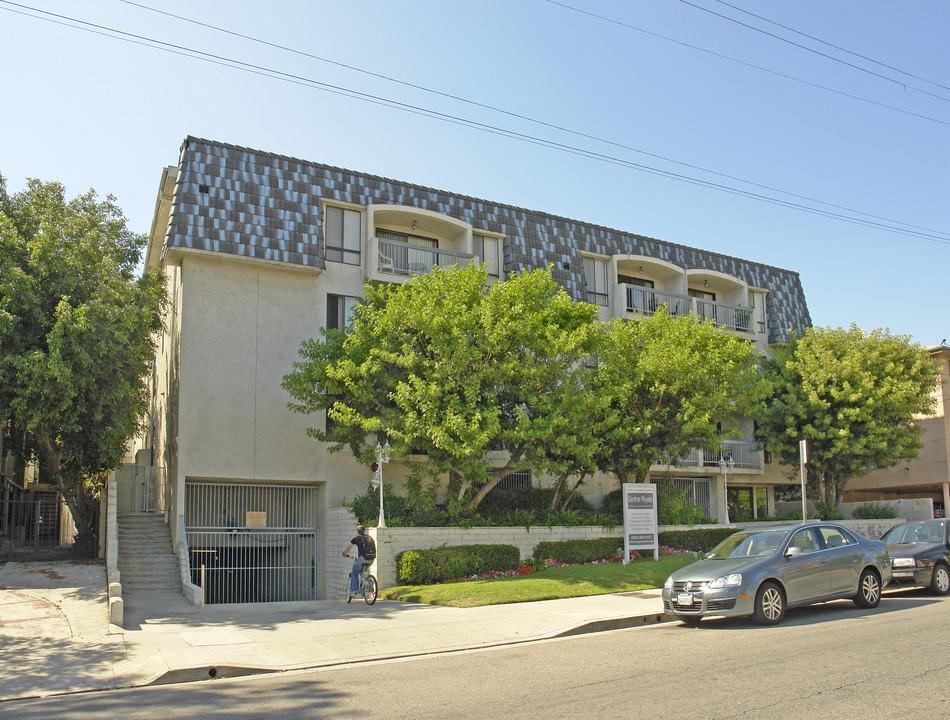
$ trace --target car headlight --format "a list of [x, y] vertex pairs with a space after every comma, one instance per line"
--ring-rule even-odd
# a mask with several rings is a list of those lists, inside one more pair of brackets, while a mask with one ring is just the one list
[[729, 575], [720, 577], [711, 582], [709, 586], [710, 589], [719, 589], [725, 587], [733, 587], [741, 585], [742, 581], [742, 576], [738, 573], [734, 573]]
[[892, 566], [896, 568], [899, 567], [914, 567], [916, 563], [915, 558], [892, 558]]
[[664, 585], [664, 589], [665, 589], [669, 590], [673, 588], [673, 584], [674, 584], [672, 576], [669, 576], [665, 582]]

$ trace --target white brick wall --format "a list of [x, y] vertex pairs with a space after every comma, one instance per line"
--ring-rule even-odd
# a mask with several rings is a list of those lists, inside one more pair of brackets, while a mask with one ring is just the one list
[[357, 520], [347, 507], [337, 507], [327, 511], [325, 524], [322, 534], [323, 556], [324, 598], [328, 600], [346, 600], [346, 587], [352, 567], [353, 559], [343, 558], [342, 553], [351, 539], [356, 535]]
[[377, 544], [377, 561], [374, 567], [374, 572], [381, 588], [397, 586], [395, 557], [402, 551], [447, 546], [486, 544], [505, 544], [518, 546], [522, 559], [532, 556], [535, 547], [539, 542], [581, 539], [594, 539], [604, 537], [622, 537], [622, 529], [618, 527], [610, 530], [595, 526], [561, 527], [535, 527], [529, 529], [509, 527], [482, 527], [470, 528], [448, 527], [424, 528], [377, 528], [374, 533]]
[[[598, 526], [554, 527], [533, 526], [529, 529], [510, 527], [483, 527], [467, 528], [451, 527], [367, 528], [377, 542], [377, 560], [370, 571], [377, 577], [380, 588], [396, 586], [396, 556], [403, 551], [449, 546], [485, 544], [509, 544], [518, 547], [522, 560], [532, 556], [535, 547], [539, 542], [608, 537], [622, 537], [622, 527], [617, 527], [609, 530]], [[348, 508], [340, 507], [328, 512], [324, 543], [326, 599], [345, 599], [346, 585], [353, 561], [342, 557], [341, 553], [355, 534], [356, 520]], [[869, 538], [878, 538], [888, 529], [902, 521], [898, 520], [848, 520], [840, 523]], [[696, 529], [686, 526], [661, 526], [658, 531]], [[724, 527], [718, 525], [701, 527]]]

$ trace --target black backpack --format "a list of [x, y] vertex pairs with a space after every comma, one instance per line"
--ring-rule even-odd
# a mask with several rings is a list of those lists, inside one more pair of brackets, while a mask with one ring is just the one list
[[374, 560], [376, 557], [376, 545], [374, 540], [370, 535], [365, 535], [363, 538], [362, 556], [367, 560]]

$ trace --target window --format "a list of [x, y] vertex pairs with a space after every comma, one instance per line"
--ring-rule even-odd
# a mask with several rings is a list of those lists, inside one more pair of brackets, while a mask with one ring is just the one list
[[473, 250], [479, 261], [486, 264], [486, 270], [489, 277], [496, 278], [500, 277], [500, 242], [498, 238], [475, 234], [473, 238]]
[[749, 298], [753, 308], [753, 318], [756, 324], [757, 332], [762, 333], [766, 332], [766, 297], [764, 293], [756, 292], [749, 292]]
[[584, 257], [584, 268], [586, 284], [587, 288], [586, 297], [587, 302], [604, 306], [608, 305], [607, 263], [606, 259], [590, 257]]
[[335, 207], [327, 207], [325, 225], [325, 248], [327, 261], [338, 262], [355, 265], [360, 265], [361, 231], [361, 212]]
[[811, 528], [807, 528], [797, 532], [789, 543], [788, 548], [797, 547], [801, 548], [803, 554], [817, 551], [819, 547], [818, 543]]
[[625, 284], [648, 288], [654, 288], [655, 286], [654, 281], [642, 278], [631, 276], [618, 274], [618, 283]]
[[434, 265], [438, 264], [438, 239], [425, 237], [376, 228], [376, 235], [380, 242], [380, 252], [381, 270], [401, 274], [419, 274], [429, 272]]
[[819, 527], [818, 530], [824, 541], [825, 546], [829, 548], [837, 547], [850, 544], [853, 544], [857, 541], [844, 532], [832, 527]]
[[712, 301], [716, 301], [716, 294], [711, 292], [690, 288], [689, 287], [688, 292], [689, 296], [703, 300]]
[[712, 516], [711, 497], [711, 482], [709, 478], [674, 477], [673, 478], [652, 476], [650, 482], [658, 486], [658, 492], [670, 488], [679, 493], [685, 493], [687, 499], [700, 507], [707, 516]]
[[348, 328], [352, 319], [353, 311], [356, 305], [360, 301], [358, 297], [329, 294], [327, 296], [327, 311], [326, 328], [344, 331]]

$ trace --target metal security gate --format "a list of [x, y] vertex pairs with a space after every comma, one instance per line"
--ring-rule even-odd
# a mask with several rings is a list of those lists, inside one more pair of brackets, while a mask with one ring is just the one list
[[317, 600], [318, 538], [316, 524], [317, 488], [313, 486], [235, 484], [188, 481], [186, 485], [185, 520], [191, 579], [194, 584], [203, 588], [205, 602], [209, 604]]
[[153, 512], [163, 510], [164, 468], [160, 467], [139, 465], [125, 465], [115, 470], [116, 476], [117, 500], [118, 512]]
[[64, 502], [53, 493], [45, 493], [17, 499], [0, 498], [0, 560], [54, 559], [73, 552], [73, 536], [69, 513]]

